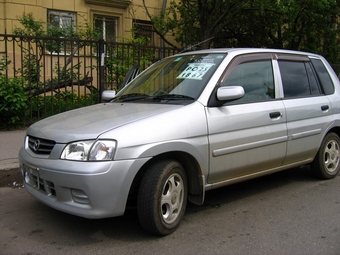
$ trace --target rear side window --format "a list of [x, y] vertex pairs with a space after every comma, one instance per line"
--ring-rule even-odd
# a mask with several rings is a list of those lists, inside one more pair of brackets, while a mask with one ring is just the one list
[[316, 71], [318, 77], [320, 81], [323, 92], [323, 93], [327, 95], [335, 93], [334, 92], [334, 85], [331, 79], [327, 70], [324, 65], [320, 59], [311, 59], [313, 65]]
[[284, 93], [284, 97], [300, 97], [321, 94], [320, 90], [318, 86], [317, 80], [309, 62], [290, 61], [286, 60], [280, 60], [279, 64], [283, 86]]

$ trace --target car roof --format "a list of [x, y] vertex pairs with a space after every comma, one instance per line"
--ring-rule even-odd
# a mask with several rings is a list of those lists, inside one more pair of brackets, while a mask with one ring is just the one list
[[233, 53], [237, 55], [241, 54], [252, 53], [271, 53], [284, 54], [288, 54], [301, 55], [318, 57], [319, 55], [313, 53], [300, 51], [281, 49], [261, 48], [217, 48], [213, 49], [207, 49], [201, 50], [189, 51], [181, 53], [176, 54], [176, 55], [180, 54], [181, 55], [186, 55], [210, 53], [222, 53], [226, 54], [229, 53]]

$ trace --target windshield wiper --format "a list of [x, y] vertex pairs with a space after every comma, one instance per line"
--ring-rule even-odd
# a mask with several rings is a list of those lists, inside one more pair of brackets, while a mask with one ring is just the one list
[[177, 94], [164, 94], [162, 95], [161, 95], [153, 97], [153, 99], [168, 100], [195, 100], [195, 98], [185, 95]]
[[117, 100], [126, 101], [130, 101], [143, 99], [148, 98], [151, 96], [147, 94], [137, 93], [131, 93], [129, 94], [123, 95], [116, 98]]
[[189, 96], [178, 94], [166, 94], [155, 96], [151, 96], [147, 94], [139, 93], [131, 93], [129, 94], [123, 95], [115, 98], [113, 101], [119, 101], [124, 102], [142, 100], [165, 100], [169, 101], [172, 100], [195, 100], [195, 98]]

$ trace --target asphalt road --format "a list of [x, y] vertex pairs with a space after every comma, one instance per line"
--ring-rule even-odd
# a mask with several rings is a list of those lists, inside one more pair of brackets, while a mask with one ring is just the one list
[[145, 234], [139, 224], [135, 210], [130, 210], [122, 217], [98, 220], [89, 220], [66, 214], [47, 207], [33, 198], [22, 188], [0, 187], [0, 254], [36, 255], [41, 254], [185, 254], [291, 254], [340, 254], [340, 177], [327, 181], [320, 181], [311, 176], [307, 167], [303, 169], [294, 169], [235, 185], [208, 192], [204, 206], [188, 205], [184, 219], [179, 229], [169, 236], [160, 238]]

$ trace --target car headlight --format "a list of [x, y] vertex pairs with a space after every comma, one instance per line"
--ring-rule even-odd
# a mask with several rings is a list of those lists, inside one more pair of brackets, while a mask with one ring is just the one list
[[113, 158], [116, 146], [116, 142], [112, 140], [88, 140], [86, 141], [80, 141], [71, 143], [66, 146], [63, 151], [61, 155], [61, 159], [69, 160], [86, 161], [101, 161], [112, 160]]

